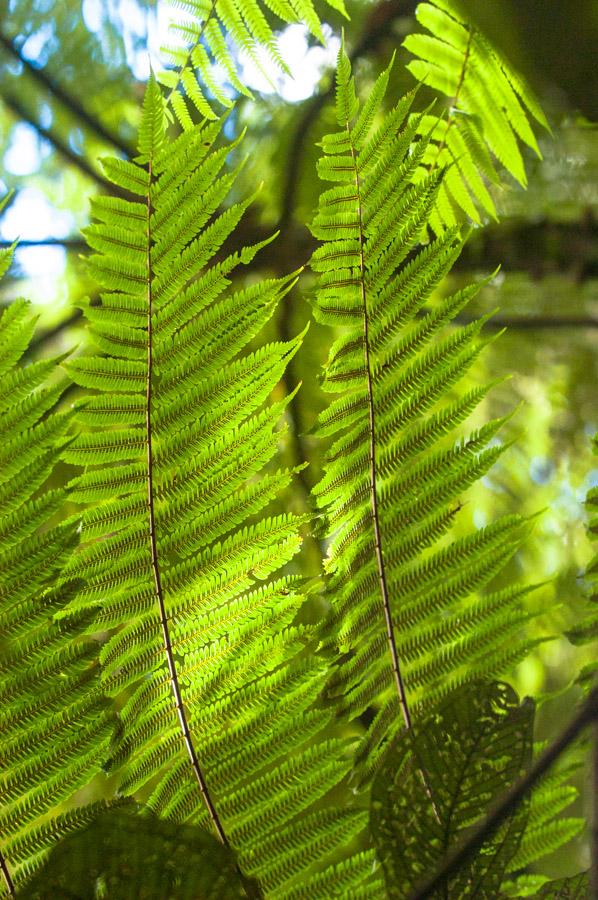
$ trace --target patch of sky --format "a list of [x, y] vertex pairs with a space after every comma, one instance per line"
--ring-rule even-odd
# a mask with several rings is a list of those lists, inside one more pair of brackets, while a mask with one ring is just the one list
[[71, 129], [68, 138], [68, 143], [71, 150], [78, 155], [82, 156], [84, 152], [84, 136], [82, 131], [79, 127]]
[[475, 527], [479, 529], [484, 528], [487, 524], [487, 515], [485, 511], [478, 509], [476, 509], [473, 514], [473, 520]]
[[47, 60], [47, 53], [44, 49], [53, 36], [53, 29], [51, 23], [46, 23], [26, 39], [20, 48], [22, 55], [37, 67], [43, 67]]
[[12, 128], [10, 143], [4, 155], [3, 161], [6, 170], [17, 176], [26, 176], [32, 174], [38, 170], [43, 159], [47, 157], [51, 152], [50, 144], [39, 136], [36, 130], [27, 123], [18, 123]]
[[270, 59], [265, 48], [258, 48], [257, 54], [260, 65], [259, 67], [242, 52], [241, 57], [241, 79], [251, 89], [266, 94], [278, 93], [286, 102], [299, 102], [312, 96], [325, 70], [334, 66], [340, 45], [340, 39], [327, 24], [322, 25], [326, 42], [325, 46], [315, 45], [310, 47], [307, 28], [300, 24], [292, 24], [285, 28], [278, 37], [278, 47], [291, 72], [291, 76], [281, 73]]
[[52, 110], [50, 104], [45, 103], [40, 106], [39, 111], [38, 117], [40, 125], [45, 129], [50, 129], [54, 118]]
[[[19, 192], [12, 203], [5, 212], [0, 223], [0, 234], [3, 240], [12, 241], [18, 238], [26, 240], [43, 240], [47, 238], [63, 238], [72, 233], [74, 225], [73, 216], [68, 212], [55, 209], [41, 192], [34, 188], [25, 188]], [[63, 274], [66, 264], [66, 253], [64, 247], [48, 246], [16, 248], [15, 262], [23, 276], [39, 280], [54, 279]], [[40, 293], [40, 303], [46, 294]]]
[[35, 188], [25, 188], [19, 192], [12, 203], [3, 215], [0, 227], [0, 234], [4, 240], [11, 241], [19, 237], [28, 240], [42, 240], [47, 237], [54, 238], [65, 238], [73, 231], [74, 221], [72, 214], [63, 210], [58, 210], [53, 207], [42, 192]]
[[[15, 263], [18, 269], [23, 276], [38, 282], [40, 288], [44, 285], [48, 286], [48, 280], [55, 280], [64, 274], [66, 266], [66, 252], [64, 247], [58, 246], [39, 246], [37, 247], [17, 247], [15, 254]], [[53, 290], [41, 290], [34, 287], [28, 293], [40, 305], [53, 304], [55, 294]]]
[[594, 468], [589, 471], [586, 477], [586, 481], [584, 487], [587, 487], [587, 490], [590, 490], [591, 488], [598, 487], [598, 468]]
[[118, 0], [118, 13], [121, 25], [121, 32], [128, 63], [137, 79], [143, 81], [148, 79], [150, 72], [149, 29], [149, 22], [152, 18], [148, 11], [140, 7], [135, 0]]
[[82, 7], [82, 14], [84, 22], [88, 30], [94, 33], [98, 32], [102, 29], [104, 16], [103, 11], [103, 5], [101, 0], [83, 0]]

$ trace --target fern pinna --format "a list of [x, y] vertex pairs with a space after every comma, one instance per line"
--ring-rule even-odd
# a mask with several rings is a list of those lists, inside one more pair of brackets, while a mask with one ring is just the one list
[[[210, 104], [214, 99], [223, 107], [230, 108], [232, 104], [229, 93], [222, 85], [222, 73], [234, 91], [247, 97], [253, 96], [238, 74], [238, 56], [242, 53], [263, 71], [259, 51], [260, 46], [275, 66], [288, 74], [289, 69], [277, 46], [277, 38], [270, 21], [272, 12], [281, 23], [303, 23], [318, 40], [324, 43], [324, 34], [313, 0], [245, 0], [169, 0], [169, 4], [178, 14], [171, 25], [172, 42], [162, 49], [171, 67], [159, 73], [159, 81], [167, 88], [169, 105], [183, 129], [191, 128], [195, 112], [209, 120], [217, 120], [217, 115]], [[347, 17], [344, 0], [326, 0], [328, 6]]]
[[[106, 160], [104, 169], [120, 190], [134, 193], [135, 199], [99, 197], [92, 203], [96, 221], [86, 233], [95, 251], [88, 264], [103, 289], [100, 306], [88, 308], [93, 336], [103, 355], [78, 357], [68, 367], [77, 384], [98, 392], [83, 399], [77, 415], [85, 430], [65, 451], [65, 460], [87, 468], [71, 485], [71, 498], [89, 506], [81, 519], [82, 545], [65, 573], [83, 582], [71, 608], [95, 611], [91, 630], [112, 632], [101, 652], [103, 690], [122, 699], [121, 738], [113, 750], [112, 767], [121, 767], [121, 793], [142, 791], [149, 807], [166, 818], [207, 825], [236, 850], [244, 876], [259, 879], [259, 888], [247, 880], [247, 892], [292, 897], [294, 880], [306, 872], [314, 859], [363, 827], [363, 813], [348, 811], [313, 813], [296, 825], [293, 820], [339, 780], [346, 769], [342, 741], [317, 737], [330, 719], [330, 712], [308, 708], [322, 687], [321, 662], [302, 651], [312, 637], [308, 627], [294, 624], [301, 597], [293, 576], [276, 574], [298, 550], [300, 518], [290, 513], [256, 518], [290, 481], [290, 471], [264, 470], [276, 453], [286, 399], [264, 406], [301, 338], [237, 355], [265, 324], [296, 279], [294, 275], [231, 292], [228, 274], [255, 255], [256, 246], [211, 262], [251, 201], [246, 199], [217, 213], [239, 170], [224, 168], [231, 145], [209, 152], [222, 123], [200, 125], [171, 141], [166, 140], [164, 102], [153, 78], [146, 93], [137, 161]], [[369, 856], [357, 874], [369, 874]]]
[[341, 712], [352, 720], [374, 706], [375, 714], [356, 757], [368, 772], [375, 764], [381, 744], [401, 723], [406, 727], [460, 681], [504, 671], [526, 652], [523, 624], [529, 616], [522, 601], [527, 589], [515, 587], [482, 596], [480, 592], [517, 550], [525, 525], [518, 516], [508, 516], [459, 540], [447, 541], [462, 492], [500, 457], [506, 447], [495, 439], [503, 420], [495, 420], [457, 442], [450, 438], [488, 392], [488, 386], [475, 387], [450, 403], [449, 389], [466, 374], [485, 343], [479, 338], [484, 320], [446, 331], [446, 327], [478, 291], [479, 284], [427, 305], [463, 245], [456, 229], [447, 230], [424, 246], [421, 242], [446, 174], [435, 166], [423, 180], [417, 176], [432, 136], [418, 137], [422, 116], [408, 114], [414, 95], [405, 96], [387, 115], [379, 118], [390, 70], [382, 73], [365, 104], [358, 104], [348, 58], [342, 48], [338, 63], [336, 111], [339, 131], [325, 137], [319, 175], [335, 185], [323, 192], [312, 230], [321, 243], [310, 263], [318, 275], [316, 319], [339, 330], [326, 364], [324, 389], [336, 396], [320, 416], [319, 435], [334, 438], [327, 452], [324, 476], [314, 492], [329, 521], [328, 590], [332, 609], [326, 644], [341, 651], [328, 683], [328, 692], [338, 698]]
[[[0, 314], [0, 581], [0, 628], [2, 635], [2, 674], [0, 726], [1, 789], [0, 826], [0, 896], [11, 895], [36, 868], [57, 838], [93, 819], [102, 804], [68, 810], [60, 806], [96, 773], [106, 756], [115, 721], [99, 690], [97, 641], [78, 639], [86, 614], [76, 613], [58, 621], [57, 616], [73, 595], [74, 585], [57, 586], [57, 580], [77, 541], [75, 526], [51, 522], [64, 503], [65, 491], [47, 486], [62, 449], [68, 442], [69, 413], [54, 411], [65, 389], [65, 378], [50, 380], [57, 367], [56, 358], [22, 365], [36, 321], [25, 301], [15, 301]], [[0, 250], [0, 274], [4, 274], [12, 258], [12, 250]]]
[[498, 218], [494, 194], [502, 182], [496, 162], [524, 187], [528, 183], [519, 142], [541, 155], [530, 121], [530, 117], [547, 130], [548, 124], [543, 112], [529, 87], [497, 49], [461, 13], [457, 0], [431, 0], [418, 4], [415, 11], [418, 22], [427, 30], [427, 34], [408, 34], [402, 45], [416, 57], [406, 66], [417, 80], [449, 100], [445, 115], [425, 115], [420, 118], [418, 134], [431, 136], [416, 177], [424, 179], [431, 166], [443, 166], [446, 170], [430, 215], [430, 226], [437, 234], [457, 224], [464, 216], [479, 224], [483, 216]]

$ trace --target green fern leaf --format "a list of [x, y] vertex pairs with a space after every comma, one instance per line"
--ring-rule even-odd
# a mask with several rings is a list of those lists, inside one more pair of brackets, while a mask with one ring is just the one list
[[[267, 77], [260, 60], [258, 49], [263, 48], [271, 62], [283, 72], [290, 72], [278, 49], [276, 36], [267, 18], [266, 11], [274, 13], [281, 24], [302, 22], [316, 38], [323, 43], [324, 39], [320, 21], [312, 0], [169, 0], [172, 8], [185, 14], [182, 19], [177, 18], [171, 26], [171, 44], [162, 48], [169, 67], [157, 76], [167, 90], [168, 103], [183, 130], [191, 129], [196, 113], [206, 120], [218, 120], [211, 106], [212, 98], [225, 107], [231, 107], [231, 102], [221, 83], [216, 67], [224, 71], [233, 89], [244, 96], [251, 97], [251, 93], [239, 78], [237, 63], [235, 59], [242, 50]], [[347, 17], [344, 0], [326, 0], [328, 6]]]
[[[465, 489], [486, 473], [507, 447], [496, 440], [504, 420], [496, 420], [456, 442], [452, 436], [488, 389], [478, 387], [453, 406], [447, 403], [451, 387], [462, 379], [482, 349], [481, 320], [463, 328], [446, 328], [477, 292], [477, 285], [429, 305], [431, 297], [463, 246], [456, 230], [447, 231], [423, 248], [419, 240], [432, 214], [444, 179], [441, 168], [414, 186], [412, 175], [430, 146], [431, 136], [417, 139], [413, 121], [407, 121], [412, 96], [402, 99], [369, 135], [364, 129], [374, 115], [369, 102], [359, 111], [348, 59], [341, 48], [337, 79], [337, 118], [342, 130], [324, 139], [320, 176], [336, 185], [323, 193], [312, 230], [321, 243], [310, 263], [318, 276], [315, 317], [336, 329], [322, 387], [334, 397], [321, 416], [321, 435], [334, 439], [327, 450], [324, 475], [313, 492], [328, 521], [328, 590], [332, 611], [323, 643], [331, 652], [341, 652], [327, 683], [343, 717], [354, 720], [373, 707], [375, 715], [355, 757], [364, 779], [372, 774], [386, 739], [404, 723], [407, 727], [465, 679], [497, 676], [529, 649], [522, 627], [529, 617], [523, 601], [527, 591], [519, 588], [486, 596], [481, 592], [514, 555], [528, 527], [518, 516], [508, 517], [449, 544], [448, 537]], [[384, 71], [371, 95], [381, 102], [389, 75]]]
[[210, 149], [222, 125], [203, 124], [169, 142], [165, 133], [164, 101], [153, 78], [147, 89], [137, 160], [125, 165], [104, 165], [116, 185], [135, 191], [135, 201], [99, 199], [87, 237], [94, 251], [89, 266], [102, 287], [101, 305], [89, 309], [93, 337], [102, 353], [73, 360], [67, 367], [75, 381], [90, 392], [76, 407], [83, 430], [63, 451], [63, 459], [86, 468], [70, 485], [71, 497], [87, 505], [79, 516], [82, 542], [65, 573], [81, 585], [70, 610], [91, 617], [87, 632], [110, 631], [100, 653], [103, 689], [120, 700], [123, 730], [112, 749], [110, 768], [119, 773], [121, 793], [131, 795], [143, 789], [149, 808], [163, 817], [212, 829], [224, 845], [234, 848], [249, 896], [288, 889], [305, 879], [318, 858], [342, 836], [353, 837], [364, 825], [364, 818], [331, 808], [317, 825], [312, 806], [342, 779], [348, 767], [344, 741], [330, 735], [331, 712], [313, 706], [323, 685], [323, 664], [303, 663], [314, 629], [295, 622], [303, 599], [295, 578], [281, 572], [298, 551], [304, 516], [264, 512], [289, 483], [293, 472], [275, 469], [276, 452], [286, 426], [280, 422], [290, 398], [268, 401], [303, 336], [246, 351], [295, 282], [297, 273], [234, 290], [230, 277], [236, 267], [251, 260], [258, 246], [213, 261], [245, 211], [248, 199], [218, 211], [239, 171], [225, 168], [228, 148]]

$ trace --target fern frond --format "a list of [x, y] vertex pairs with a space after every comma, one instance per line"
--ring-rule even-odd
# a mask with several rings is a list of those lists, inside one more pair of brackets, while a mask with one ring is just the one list
[[424, 115], [418, 123], [418, 133], [424, 135], [432, 132], [432, 141], [422, 162], [419, 178], [439, 167], [447, 169], [444, 182], [439, 191], [430, 225], [437, 234], [463, 217], [479, 223], [481, 214], [496, 219], [496, 207], [487, 184], [501, 184], [492, 157], [523, 186], [527, 183], [520, 143], [541, 154], [530, 122], [531, 118], [547, 129], [546, 118], [529, 88], [495, 47], [465, 19], [454, 0], [428, 0], [417, 5], [416, 18], [428, 33], [408, 35], [403, 44], [416, 58], [407, 66], [417, 81], [450, 99], [446, 117], [440, 120]]
[[[497, 676], [531, 647], [522, 629], [529, 616], [523, 601], [527, 591], [519, 588], [485, 596], [483, 590], [514, 555], [528, 527], [518, 516], [504, 517], [492, 525], [449, 543], [448, 536], [466, 488], [486, 473], [507, 447], [496, 438], [505, 420], [496, 420], [458, 441], [452, 436], [488, 390], [478, 387], [451, 405], [450, 388], [462, 379], [484, 346], [479, 337], [484, 319], [463, 328], [446, 328], [477, 292], [477, 285], [430, 305], [433, 294], [463, 246], [456, 229], [448, 230], [425, 247], [420, 246], [422, 231], [433, 215], [444, 174], [441, 168], [416, 185], [412, 183], [413, 168], [431, 147], [431, 136], [420, 137], [407, 118], [411, 97], [404, 99], [382, 119], [371, 137], [366, 130], [374, 115], [370, 101], [360, 108], [345, 51], [341, 48], [337, 77], [337, 120], [341, 129], [323, 140], [325, 155], [319, 166], [320, 176], [337, 186], [323, 193], [312, 230], [322, 243], [313, 255], [312, 266], [318, 275], [315, 317], [338, 330], [325, 369], [324, 389], [335, 396], [321, 417], [321, 435], [333, 438], [326, 455], [324, 476], [313, 492], [328, 521], [328, 592], [332, 609], [323, 644], [341, 652], [328, 681], [328, 694], [336, 697], [340, 712], [351, 720], [373, 707], [377, 712], [356, 754], [356, 764], [368, 778], [388, 737], [403, 723], [408, 727], [465, 679]], [[384, 71], [371, 95], [381, 104], [389, 74]], [[369, 152], [373, 143], [384, 151]]]
[[[289, 399], [268, 400], [304, 335], [248, 351], [248, 346], [295, 283], [297, 273], [234, 290], [230, 276], [236, 267], [251, 260], [259, 247], [248, 248], [217, 262], [212, 261], [250, 202], [244, 199], [218, 212], [238, 170], [221, 175], [228, 148], [209, 149], [220, 129], [207, 123], [168, 141], [164, 102], [154, 79], [147, 88], [137, 161], [122, 166], [109, 163], [104, 168], [117, 185], [136, 192], [136, 200], [99, 201], [88, 238], [94, 251], [89, 266], [103, 289], [100, 305], [90, 309], [91, 332], [102, 354], [76, 358], [67, 367], [77, 383], [92, 392], [77, 405], [77, 416], [86, 429], [62, 452], [65, 460], [86, 468], [70, 485], [71, 496], [87, 505], [80, 515], [81, 544], [64, 575], [80, 583], [70, 611], [92, 617], [87, 631], [110, 630], [100, 654], [103, 689], [121, 699], [123, 732], [112, 748], [111, 768], [120, 774], [121, 793], [149, 792], [147, 803], [160, 816], [213, 829], [221, 841], [235, 850], [244, 879], [259, 877], [259, 891], [282, 890], [307, 876], [320, 852], [363, 828], [363, 817], [330, 808], [317, 828], [313, 806], [344, 777], [349, 765], [344, 742], [330, 734], [330, 712], [313, 707], [325, 677], [321, 663], [306, 663], [314, 628], [295, 622], [303, 599], [295, 578], [280, 572], [298, 552], [304, 516], [264, 511], [289, 483], [293, 472], [275, 469], [274, 458], [285, 426], [280, 423]], [[284, 867], [276, 850], [284, 849]]]
[[37, 321], [26, 302], [17, 300], [0, 315], [0, 429], [3, 439], [0, 490], [0, 628], [2, 635], [2, 721], [0, 746], [3, 768], [0, 778], [2, 805], [0, 809], [0, 852], [4, 882], [0, 895], [11, 893], [41, 864], [47, 851], [64, 834], [89, 819], [89, 808], [59, 814], [60, 805], [99, 770], [113, 727], [113, 717], [103, 701], [99, 686], [96, 641], [80, 639], [81, 617], [56, 618], [72, 598], [73, 586], [55, 587], [78, 540], [73, 526], [51, 524], [66, 499], [64, 488], [47, 489], [46, 483], [67, 441], [66, 430], [70, 416], [53, 411], [65, 388], [64, 378], [50, 382], [49, 376], [58, 374], [56, 359], [26, 366], [21, 363]]

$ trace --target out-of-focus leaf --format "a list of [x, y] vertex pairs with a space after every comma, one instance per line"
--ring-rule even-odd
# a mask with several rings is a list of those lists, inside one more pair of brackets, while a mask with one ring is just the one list
[[145, 813], [136, 814], [133, 809], [120, 807], [103, 813], [87, 828], [68, 837], [55, 847], [46, 864], [18, 894], [19, 900], [42, 900], [66, 898], [85, 900], [100, 898], [115, 900], [228, 900], [246, 896], [238, 874], [233, 854], [209, 833], [195, 826], [180, 826]]
[[550, 900], [587, 900], [588, 896], [589, 884], [588, 873], [585, 872], [573, 877], [547, 882], [535, 896], [542, 898], [550, 898]]

